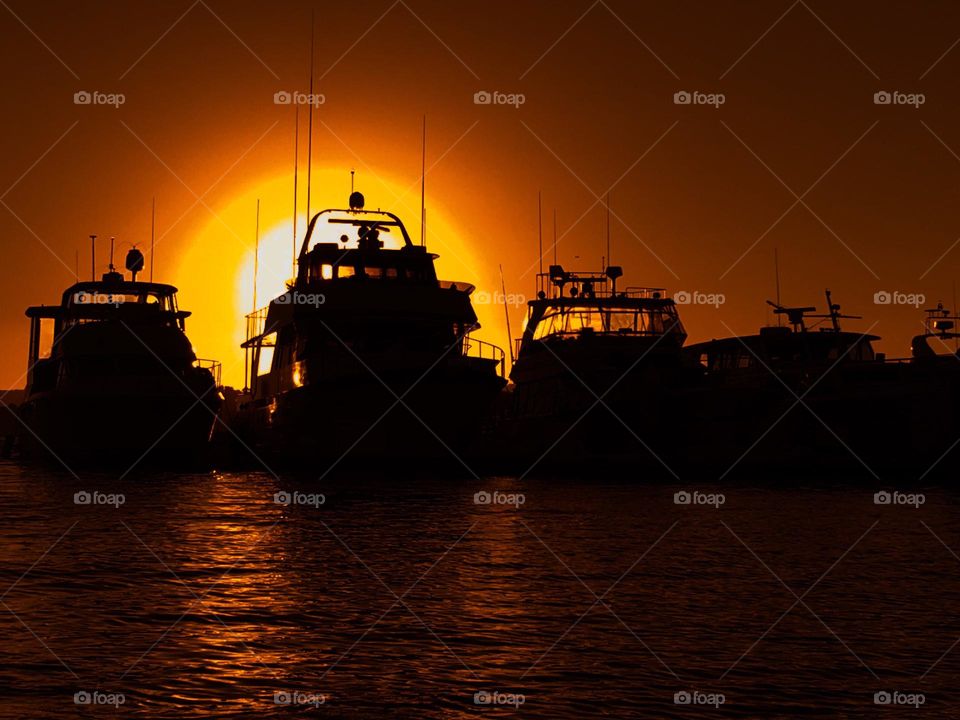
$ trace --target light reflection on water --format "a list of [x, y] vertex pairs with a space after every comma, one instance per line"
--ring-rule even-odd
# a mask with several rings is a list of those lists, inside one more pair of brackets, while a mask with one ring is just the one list
[[[721, 508], [674, 504], [677, 487], [595, 479], [346, 478], [323, 484], [262, 474], [153, 475], [120, 484], [106, 476], [64, 474], [9, 464], [0, 466], [0, 501], [5, 509], [0, 560], [0, 717], [38, 718], [75, 713], [74, 692], [122, 693], [124, 717], [218, 717], [312, 713], [338, 718], [395, 717], [452, 718], [514, 714], [512, 706], [476, 706], [475, 692], [500, 692], [500, 701], [523, 696], [522, 714], [537, 717], [867, 717], [875, 715], [874, 693], [885, 689], [925, 693], [925, 712], [950, 714], [960, 651], [948, 652], [960, 636], [960, 557], [957, 495], [927, 487], [921, 508], [876, 506], [870, 488], [797, 484], [779, 489], [726, 485]], [[675, 692], [723, 693], [720, 709], [675, 705]], [[74, 494], [82, 490], [125, 495], [121, 505], [75, 505]], [[482, 490], [523, 494], [522, 505], [475, 504], [474, 494]], [[277, 492], [325, 495], [317, 506], [275, 503]], [[275, 692], [318, 705], [276, 705]], [[107, 715], [112, 707], [86, 707], [81, 712]], [[884, 708], [886, 715], [909, 714], [913, 709]]]

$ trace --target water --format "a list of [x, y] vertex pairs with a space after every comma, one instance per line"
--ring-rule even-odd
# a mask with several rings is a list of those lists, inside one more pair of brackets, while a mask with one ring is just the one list
[[[591, 717], [797, 717], [950, 716], [958, 695], [954, 681], [960, 665], [960, 557], [960, 526], [957, 493], [926, 487], [921, 507], [875, 505], [869, 488], [795, 482], [779, 489], [743, 484], [699, 490], [725, 494], [722, 506], [674, 504], [675, 486], [642, 484], [638, 479], [346, 478], [323, 483], [262, 473], [151, 475], [119, 484], [107, 476], [59, 473], [9, 464], [0, 466], [0, 500], [6, 512], [0, 532], [0, 714], [3, 718], [92, 717], [286, 717], [292, 714], [330, 718]], [[876, 707], [875, 692], [923, 693], [924, 707]], [[74, 494], [99, 490], [99, 504], [75, 505]], [[675, 693], [699, 693], [694, 700], [723, 705], [677, 705]], [[490, 504], [476, 504], [474, 494], [483, 490], [505, 493]], [[98, 693], [92, 706], [75, 705], [75, 693]], [[475, 693], [495, 693], [495, 705], [476, 705]], [[275, 502], [276, 492], [294, 496], [287, 507]]]

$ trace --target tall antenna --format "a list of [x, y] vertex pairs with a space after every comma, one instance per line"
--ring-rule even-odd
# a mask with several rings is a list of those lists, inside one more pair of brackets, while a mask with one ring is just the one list
[[539, 274], [543, 275], [543, 269], [542, 265], [543, 261], [542, 236], [542, 201], [541, 192], [538, 190], [538, 250]]
[[96, 281], [96, 250], [95, 241], [97, 236], [94, 234], [90, 234], [91, 246], [91, 275], [94, 282]]
[[110, 242], [110, 254], [109, 269], [111, 273], [115, 270], [114, 259], [115, 237], [111, 235]]
[[[778, 249], [775, 247], [774, 252], [775, 268], [776, 290], [776, 300], [777, 306], [781, 306], [780, 278], [778, 256]], [[778, 327], [781, 325], [782, 313], [777, 313], [777, 321]]]
[[606, 261], [607, 266], [612, 265], [611, 252], [611, 235], [610, 212], [610, 197], [608, 192], [606, 196], [606, 244], [607, 248]]
[[422, 128], [422, 156], [421, 189], [421, 246], [425, 246], [425, 228], [426, 222], [425, 199], [425, 169], [426, 147], [426, 116], [424, 114]]
[[255, 313], [257, 309], [257, 287], [258, 277], [259, 255], [259, 230], [260, 208], [260, 200], [258, 197], [256, 208], [255, 241], [254, 275], [253, 280], [253, 312]]
[[151, 228], [151, 239], [150, 262], [150, 282], [152, 283], [154, 279], [154, 260], [156, 236], [156, 199], [154, 195], [152, 203]]
[[75, 250], [75, 277], [77, 283], [80, 279], [79, 274], [79, 250]]
[[554, 261], [553, 264], [557, 266], [557, 254], [558, 250], [557, 245], [558, 241], [557, 236], [557, 215], [555, 207], [553, 213], [553, 236], [554, 240], [553, 245], [553, 256]]
[[355, 169], [351, 169], [350, 173], [351, 179], [351, 196], [354, 192], [354, 183]]
[[311, 193], [312, 165], [312, 139], [313, 117], [313, 107], [312, 103], [314, 87], [314, 70], [315, 58], [314, 47], [315, 25], [315, 12], [311, 11], [311, 34], [310, 57], [310, 70], [308, 108], [309, 121], [308, 126], [308, 166], [307, 189], [307, 222], [310, 223]]
[[508, 335], [508, 348], [512, 366], [514, 362], [514, 346], [511, 329], [510, 318], [502, 266], [502, 263], [499, 268], [504, 309], [506, 320], [506, 324]]
[[297, 261], [297, 242], [298, 186], [299, 146], [299, 105], [295, 105], [295, 146], [294, 169], [293, 204], [293, 227], [292, 250], [292, 266], [293, 276], [296, 277], [297, 273], [296, 267]]

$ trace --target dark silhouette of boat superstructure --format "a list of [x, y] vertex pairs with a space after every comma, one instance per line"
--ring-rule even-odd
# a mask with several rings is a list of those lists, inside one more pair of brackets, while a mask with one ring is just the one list
[[434, 263], [438, 256], [413, 243], [400, 219], [392, 213], [364, 209], [363, 195], [354, 192], [348, 209], [327, 209], [311, 217], [299, 256], [297, 275], [284, 294], [248, 317], [248, 338], [244, 345], [248, 355], [247, 398], [236, 417], [239, 436], [282, 462], [311, 463], [317, 460], [395, 460], [403, 458], [453, 459], [470, 444], [504, 382], [504, 351], [470, 336], [480, 326], [469, 298], [475, 287], [467, 283], [438, 280]]
[[692, 438], [690, 452], [700, 463], [726, 470], [735, 465], [783, 467], [852, 467], [873, 473], [890, 468], [916, 468], [922, 473], [949, 452], [960, 435], [960, 358], [954, 353], [938, 356], [928, 343], [933, 337], [943, 342], [955, 337], [953, 321], [942, 309], [929, 312], [925, 333], [914, 338], [912, 358], [890, 359], [875, 350], [876, 335], [846, 331], [841, 326], [842, 319], [861, 319], [843, 314], [826, 291], [828, 313], [817, 315], [815, 307], [783, 307], [772, 302], [776, 314], [788, 318], [788, 326], [762, 327], [757, 334], [719, 339], [691, 345], [683, 349], [687, 362], [702, 373], [701, 381], [681, 393], [678, 402], [689, 409], [685, 432]]
[[143, 459], [180, 462], [199, 458], [207, 447], [219, 407], [219, 363], [198, 360], [185, 333], [185, 320], [191, 314], [178, 308], [175, 286], [135, 280], [143, 265], [143, 257], [135, 248], [128, 256], [127, 268], [133, 270], [132, 281], [112, 268], [98, 281], [79, 282], [64, 290], [60, 305], [28, 307], [26, 314], [30, 319], [29, 366], [25, 399], [20, 408], [21, 427], [20, 444], [26, 455], [53, 455], [66, 463], [83, 462], [102, 464], [126, 463]]
[[623, 268], [611, 265], [601, 272], [570, 272], [557, 264], [537, 276], [537, 298], [528, 302], [528, 317], [510, 376], [512, 382], [499, 407], [488, 441], [493, 451], [506, 454], [520, 462], [607, 459], [655, 461], [675, 443], [670, 394], [689, 372], [682, 365], [680, 352], [686, 336], [675, 302], [660, 288], [616, 287]]

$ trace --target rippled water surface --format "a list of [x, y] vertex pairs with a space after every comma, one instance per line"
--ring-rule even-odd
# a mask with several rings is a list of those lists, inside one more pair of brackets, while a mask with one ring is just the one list
[[[722, 506], [675, 504], [675, 492], [696, 488], [643, 483], [642, 478], [489, 478], [345, 477], [332, 482], [258, 473], [144, 476], [119, 483], [107, 476], [59, 473], [9, 464], [0, 466], [0, 598], [0, 716], [14, 718], [74, 716], [170, 717], [321, 716], [334, 718], [583, 717], [790, 717], [957, 716], [960, 624], [960, 517], [957, 492], [926, 487], [921, 507], [876, 505], [871, 488], [793, 482], [788, 486], [742, 484], [699, 490], [724, 493]], [[923, 707], [877, 707], [874, 695], [883, 691], [922, 695]], [[98, 493], [90, 505], [74, 502], [81, 492]]]

